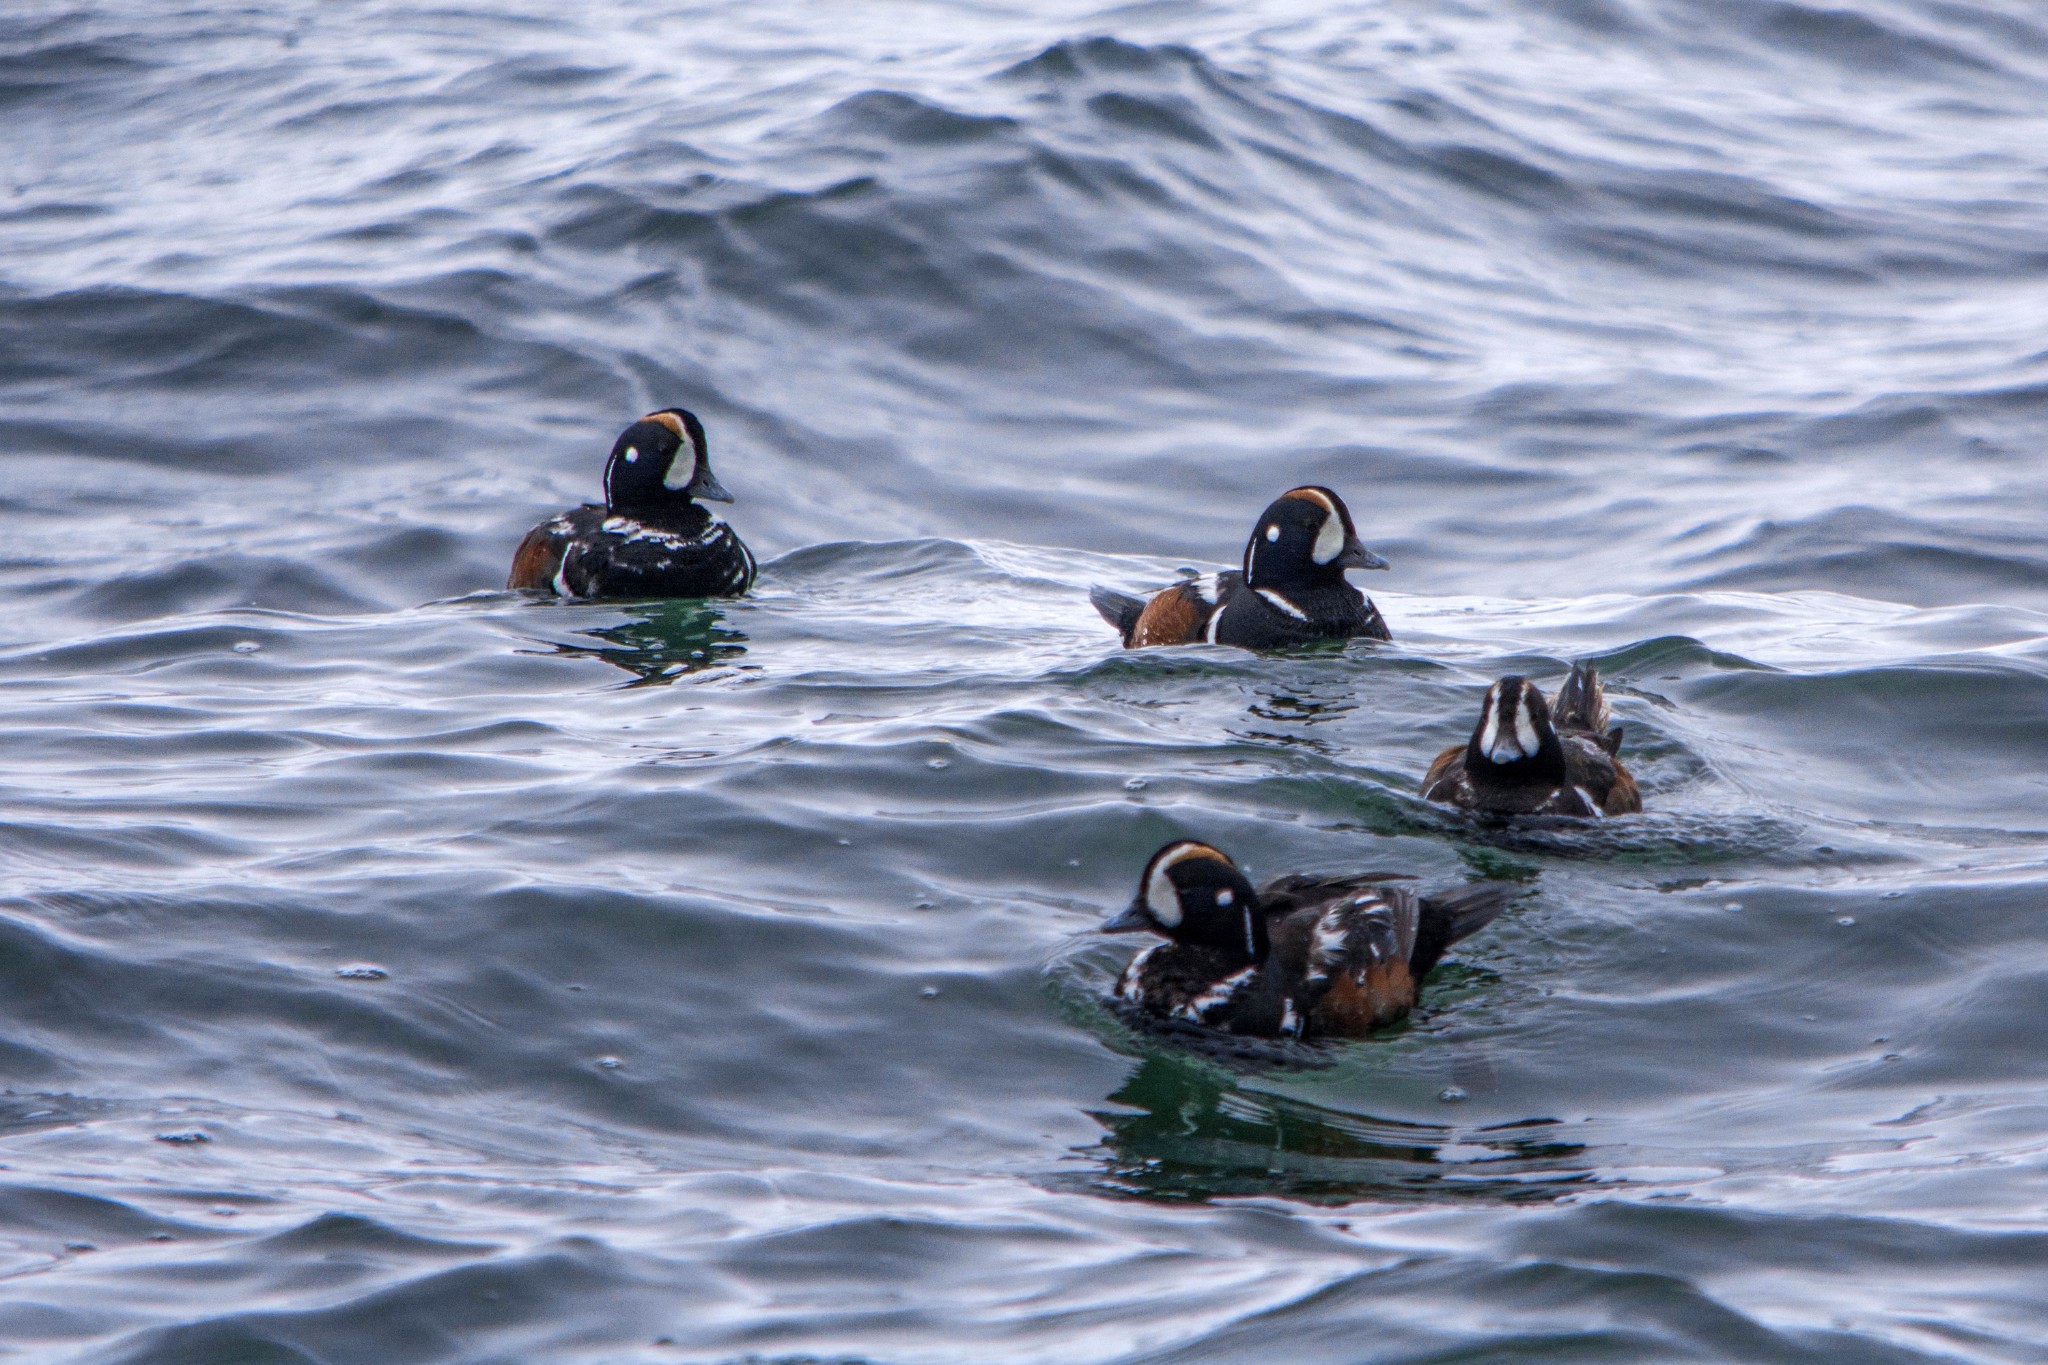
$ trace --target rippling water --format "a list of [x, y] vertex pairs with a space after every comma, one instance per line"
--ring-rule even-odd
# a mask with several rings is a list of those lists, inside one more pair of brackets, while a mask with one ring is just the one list
[[[2048, 1331], [2047, 917], [2048, 583], [2040, 435], [2048, 409], [2048, 17], [2030, 0], [1559, 0], [1081, 4], [253, 5], [227, 10], [31, 1], [0, 16], [0, 526], [0, 726], [0, 1338], [11, 1358], [118, 1362], [1587, 1360], [2036, 1360]], [[1263, 873], [1366, 866], [1523, 879], [1532, 894], [1443, 968], [1413, 1024], [1310, 1065], [1219, 1065], [1125, 1030], [1099, 1002], [1130, 946], [1090, 934], [1159, 841], [1196, 833]], [[564, 607], [495, 591], [524, 528], [587, 495], [623, 422], [672, 402], [696, 408], [765, 572], [746, 602]], [[1398, 641], [1268, 659], [1214, 649], [1122, 654], [1084, 595], [1234, 558], [1252, 512], [1283, 486], [1335, 484], [1395, 571], [1369, 579]], [[1556, 677], [1582, 656], [1607, 673], [1652, 813], [1596, 827], [1486, 830], [1417, 802], [1413, 784], [1500, 672]]]

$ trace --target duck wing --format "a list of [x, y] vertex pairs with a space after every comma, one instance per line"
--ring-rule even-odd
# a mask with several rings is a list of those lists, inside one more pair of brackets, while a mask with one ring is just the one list
[[1293, 1004], [1312, 1034], [1362, 1038], [1404, 1016], [1415, 1002], [1418, 982], [1409, 965], [1418, 927], [1418, 900], [1411, 890], [1386, 882], [1368, 882], [1339, 897], [1295, 911], [1272, 930], [1274, 963], [1279, 975], [1295, 984]]
[[1412, 874], [1376, 870], [1359, 872], [1290, 874], [1270, 881], [1259, 891], [1261, 907], [1272, 918], [1283, 918], [1305, 908], [1320, 908], [1359, 891], [1388, 883], [1414, 880]]

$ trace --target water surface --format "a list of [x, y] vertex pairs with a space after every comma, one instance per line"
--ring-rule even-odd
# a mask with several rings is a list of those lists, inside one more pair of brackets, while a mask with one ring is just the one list
[[[2039, 434], [2048, 411], [2048, 21], [2021, 0], [1573, 0], [1089, 4], [245, 6], [226, 12], [32, 2], [0, 19], [7, 175], [0, 201], [0, 730], [0, 1338], [15, 1359], [140, 1362], [1586, 1360], [2040, 1360], [2048, 1004], [2048, 579]], [[1412, 1024], [1310, 1064], [1212, 1062], [1123, 1027], [1099, 998], [1131, 946], [1091, 934], [1159, 842], [1195, 833], [1263, 873], [1363, 866], [1521, 880], [1529, 895], [1441, 970]], [[522, 531], [595, 490], [603, 453], [631, 416], [678, 402], [699, 412], [764, 574], [748, 601], [565, 606], [496, 591]], [[1393, 572], [1365, 576], [1397, 639], [1266, 659], [1220, 649], [1122, 654], [1085, 599], [1091, 582], [1136, 590], [1234, 558], [1258, 505], [1304, 480], [1338, 486]], [[1413, 785], [1504, 671], [1554, 682], [1580, 657], [1607, 674], [1651, 813], [1599, 826], [1493, 830], [1418, 803]]]

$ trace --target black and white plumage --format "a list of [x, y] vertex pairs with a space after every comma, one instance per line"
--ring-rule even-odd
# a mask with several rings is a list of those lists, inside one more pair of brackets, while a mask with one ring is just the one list
[[1596, 817], [1637, 813], [1642, 809], [1641, 795], [1632, 775], [1618, 757], [1623, 731], [1611, 726], [1604, 690], [1595, 667], [1582, 663], [1574, 667], [1551, 707], [1536, 684], [1515, 674], [1498, 680], [1489, 690], [1470, 740], [1443, 750], [1429, 768], [1420, 790], [1424, 798], [1488, 814]]
[[1256, 890], [1226, 854], [1195, 840], [1164, 845], [1148, 862], [1132, 904], [1103, 927], [1106, 932], [1151, 931], [1169, 939], [1136, 955], [1118, 982], [1117, 998], [1156, 1017], [1262, 1037], [1364, 1037], [1405, 1017], [1418, 1000], [1421, 982], [1452, 944], [1485, 927], [1520, 891], [1509, 883], [1483, 883], [1423, 897], [1398, 874], [1293, 875]]
[[630, 426], [616, 441], [604, 472], [605, 503], [587, 505], [562, 513], [530, 531], [516, 552], [507, 587], [550, 591], [566, 599], [741, 596], [752, 586], [757, 566], [752, 555], [733, 529], [701, 503], [734, 500], [711, 472], [704, 429], [696, 416], [680, 408], [653, 413]]
[[1307, 485], [1285, 493], [1266, 508], [1248, 540], [1241, 569], [1184, 580], [1144, 600], [1098, 586], [1090, 590], [1090, 601], [1130, 647], [1214, 642], [1261, 650], [1352, 637], [1390, 639], [1384, 620], [1368, 598], [1345, 580], [1346, 569], [1387, 569], [1387, 563], [1359, 543], [1348, 508], [1333, 490]]

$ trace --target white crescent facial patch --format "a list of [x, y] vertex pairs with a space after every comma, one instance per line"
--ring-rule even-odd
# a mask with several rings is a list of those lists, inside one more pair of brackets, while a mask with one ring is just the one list
[[1333, 510], [1326, 518], [1318, 534], [1312, 549], [1312, 560], [1318, 564], [1328, 564], [1342, 553], [1346, 537], [1342, 520]]
[[1188, 843], [1176, 847], [1159, 858], [1148, 877], [1146, 887], [1146, 904], [1155, 920], [1166, 928], [1176, 928], [1184, 917], [1177, 890], [1167, 875], [1171, 868], [1192, 857], [1218, 857], [1216, 853], [1203, 844]]
[[1515, 735], [1525, 755], [1533, 755], [1538, 751], [1539, 741], [1530, 718], [1531, 712], [1529, 698], [1525, 695], [1517, 709], [1515, 721]]
[[663, 411], [647, 415], [642, 421], [665, 427], [676, 436], [678, 448], [663, 481], [664, 487], [672, 491], [681, 491], [694, 479], [698, 464], [698, 452], [687, 428], [681, 419], [671, 412]]
[[664, 487], [673, 491], [679, 491], [687, 487], [694, 477], [697, 467], [697, 460], [693, 444], [685, 437], [680, 444], [663, 480]]
[[1529, 742], [1524, 746], [1523, 734], [1529, 723], [1518, 708], [1512, 731], [1501, 733], [1499, 712], [1501, 697], [1497, 683], [1487, 694], [1485, 717], [1480, 735], [1480, 750], [1491, 762], [1503, 764], [1519, 761], [1535, 751], [1536, 746], [1532, 730], [1528, 730]]
[[1331, 498], [1319, 490], [1311, 488], [1301, 488], [1282, 496], [1313, 503], [1323, 509], [1326, 515], [1311, 551], [1313, 561], [1318, 564], [1328, 564], [1342, 553], [1346, 538], [1344, 520]]
[[1182, 915], [1177, 892], [1166, 875], [1172, 859], [1162, 859], [1152, 872], [1147, 883], [1146, 904], [1154, 919], [1164, 927], [1173, 928], [1179, 925]]

